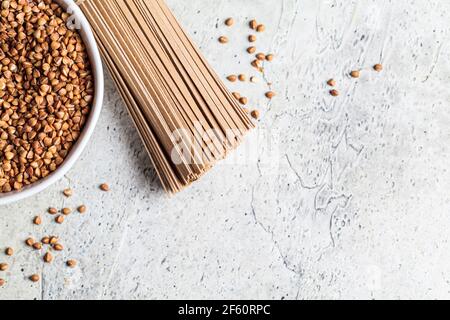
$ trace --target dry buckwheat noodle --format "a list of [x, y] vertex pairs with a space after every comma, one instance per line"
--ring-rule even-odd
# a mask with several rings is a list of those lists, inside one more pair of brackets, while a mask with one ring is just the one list
[[247, 114], [240, 106], [205, 60], [199, 51], [177, 21], [163, 0], [82, 0], [77, 2], [89, 21], [96, 37], [105, 63], [108, 67], [149, 154], [165, 190], [170, 193], [178, 192], [199, 178], [219, 160], [223, 159], [229, 151], [237, 147], [247, 132], [254, 127]]

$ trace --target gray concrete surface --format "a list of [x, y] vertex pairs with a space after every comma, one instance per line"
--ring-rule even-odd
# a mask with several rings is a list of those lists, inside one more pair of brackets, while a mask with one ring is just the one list
[[[269, 104], [262, 94], [268, 87], [263, 83], [230, 85], [231, 89], [248, 94], [252, 106], [258, 106], [262, 112], [260, 124], [236, 157], [220, 164], [207, 176], [188, 190], [171, 199], [164, 195], [137, 134], [108, 75], [104, 110], [94, 137], [82, 158], [63, 181], [35, 197], [0, 209], [0, 249], [11, 245], [18, 252], [12, 259], [0, 254], [0, 260], [11, 264], [11, 270], [0, 274], [8, 283], [0, 292], [0, 299], [121, 299], [210, 298], [281, 299], [450, 298], [450, 174], [448, 168], [450, 157], [450, 93], [449, 0], [396, 0], [326, 0], [207, 0], [169, 0], [169, 4], [221, 76], [242, 72], [251, 75], [250, 58], [245, 52], [248, 19], [255, 17], [267, 26], [267, 32], [259, 36], [258, 51], [276, 53], [276, 61], [266, 66], [265, 77], [279, 95]], [[38, 253], [25, 248], [22, 240], [31, 235], [37, 238], [47, 234], [59, 234], [66, 249], [51, 265], [43, 265]], [[76, 206], [82, 203], [87, 204], [88, 212], [84, 217], [73, 213], [62, 226], [54, 224], [44, 212], [48, 206]], [[340, 98], [331, 98], [324, 83], [330, 76], [337, 79], [341, 93]], [[350, 80], [346, 73], [357, 68], [364, 69], [360, 80]], [[42, 274], [43, 281], [34, 285], [25, 279], [32, 273]], [[35, 214], [42, 214], [45, 222], [41, 227], [32, 226], [31, 220]], [[64, 200], [60, 191], [68, 186], [74, 188], [75, 196]], [[222, 20], [233, 16], [238, 23], [231, 30], [223, 26]], [[113, 190], [106, 194], [98, 191], [97, 185], [106, 180]], [[218, 45], [216, 38], [224, 33], [232, 40], [228, 46]], [[74, 269], [65, 268], [64, 261], [69, 258], [78, 259], [79, 265]], [[369, 69], [380, 61], [386, 70], [378, 74]]]

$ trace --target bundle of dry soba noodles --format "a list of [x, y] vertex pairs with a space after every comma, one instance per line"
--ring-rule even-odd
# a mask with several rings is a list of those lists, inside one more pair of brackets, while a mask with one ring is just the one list
[[253, 127], [251, 120], [215, 74], [191, 40], [183, 30], [163, 0], [83, 0], [78, 3], [90, 22], [98, 42], [103, 58], [113, 77], [142, 138], [165, 189], [171, 193], [176, 193], [196, 180], [202, 175], [217, 161], [223, 158], [242, 141], [243, 136]]

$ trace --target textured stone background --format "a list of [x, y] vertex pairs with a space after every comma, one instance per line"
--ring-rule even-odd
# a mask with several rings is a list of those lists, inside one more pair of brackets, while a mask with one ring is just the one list
[[[136, 132], [108, 75], [104, 110], [95, 135], [82, 158], [63, 181], [35, 197], [0, 209], [0, 247], [13, 246], [18, 253], [11, 259], [0, 257], [12, 265], [12, 270], [1, 274], [9, 283], [0, 290], [0, 298], [74, 299], [103, 298], [265, 298], [269, 299], [366, 298], [450, 298], [450, 180], [449, 165], [450, 112], [449, 108], [450, 50], [448, 43], [450, 2], [445, 0], [352, 0], [247, 0], [169, 0], [170, 5], [220, 75], [243, 72], [251, 74], [250, 57], [245, 53], [248, 19], [255, 17], [266, 24], [268, 31], [259, 36], [258, 47], [261, 51], [276, 53], [277, 59], [266, 67], [265, 76], [279, 96], [270, 103], [264, 98], [265, 83], [229, 86], [248, 95], [252, 104], [262, 109], [260, 126], [239, 153], [248, 155], [245, 162], [232, 159], [219, 165], [206, 177], [187, 191], [169, 200], [163, 193]], [[52, 265], [43, 265], [39, 254], [24, 247], [23, 241], [29, 234], [37, 238], [47, 234], [60, 234], [66, 249]], [[34, 227], [30, 220], [49, 206], [76, 206], [84, 202], [90, 210], [85, 216], [73, 215], [61, 226], [56, 226], [46, 215], [44, 227]], [[324, 82], [330, 77], [337, 78], [342, 95], [336, 99], [329, 96]], [[233, 29], [222, 27], [222, 20], [231, 15], [239, 22]], [[36, 271], [43, 276], [41, 284], [31, 284], [25, 277]], [[361, 80], [348, 79], [348, 70], [364, 68]], [[70, 271], [62, 264], [68, 258], [79, 259], [79, 267]], [[59, 192], [69, 185], [75, 190], [75, 197], [65, 200]], [[112, 192], [105, 194], [96, 189], [103, 180], [111, 184]], [[222, 34], [230, 36], [231, 44], [220, 46], [215, 39]], [[386, 70], [379, 74], [370, 70], [371, 65], [382, 62]], [[271, 137], [269, 146], [264, 136]]]

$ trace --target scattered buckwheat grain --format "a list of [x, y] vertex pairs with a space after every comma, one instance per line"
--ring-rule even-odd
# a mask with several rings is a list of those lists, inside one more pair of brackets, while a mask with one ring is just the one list
[[32, 247], [35, 242], [34, 239], [30, 238], [28, 238], [25, 242], [26, 245], [30, 247]]
[[258, 110], [255, 110], [251, 111], [251, 116], [256, 120], [258, 120], [260, 116], [260, 112]]
[[78, 207], [77, 210], [80, 214], [83, 214], [87, 211], [87, 207], [84, 205], [82, 205]]
[[266, 28], [265, 27], [263, 24], [261, 24], [257, 26], [256, 31], [259, 32], [264, 32]]
[[70, 261], [69, 259], [66, 263], [67, 266], [71, 268], [72, 268], [76, 267], [77, 263], [77, 261], [72, 259]]
[[57, 243], [58, 243], [58, 238], [54, 236], [53, 236], [49, 238], [49, 241], [50, 239], [49, 244], [53, 245]]
[[29, 277], [29, 280], [36, 283], [37, 282], [39, 282], [40, 278], [40, 276], [36, 274], [32, 275]]
[[40, 216], [36, 216], [33, 220], [33, 223], [36, 225], [40, 225], [42, 224], [42, 220]]
[[360, 76], [360, 71], [358, 70], [353, 70], [355, 71], [351, 71], [350, 76], [353, 78], [359, 78]]
[[267, 92], [266, 92], [265, 96], [269, 99], [271, 99], [276, 96], [275, 92], [271, 91]]
[[242, 97], [239, 99], [239, 103], [243, 105], [246, 105], [248, 103], [248, 99], [246, 97]]
[[63, 194], [67, 197], [71, 197], [73, 194], [73, 190], [69, 188], [67, 190], [66, 188], [63, 192]]
[[340, 93], [339, 92], [339, 91], [334, 89], [330, 91], [330, 95], [334, 97], [338, 97]]
[[61, 224], [63, 223], [65, 219], [63, 215], [60, 215], [56, 217], [55, 220], [56, 223]]
[[261, 61], [264, 61], [266, 59], [266, 55], [262, 53], [258, 53], [256, 56], [257, 59]]
[[226, 36], [223, 36], [219, 37], [218, 41], [222, 44], [225, 44], [229, 42], [229, 40]]
[[225, 25], [230, 27], [234, 25], [234, 20], [233, 18], [229, 18], [225, 20]]
[[373, 67], [375, 71], [380, 72], [383, 70], [383, 66], [380, 64], [375, 64], [377, 65], [373, 65], [375, 66]]
[[237, 80], [237, 76], [235, 75], [229, 75], [227, 78], [228, 81], [232, 82], [236, 82]]
[[252, 54], [256, 52], [256, 47], [252, 46], [248, 48], [247, 47], [247, 52], [250, 54]]
[[3, 1], [0, 19], [0, 60], [3, 66], [0, 78], [0, 153], [0, 194], [18, 190], [48, 176], [62, 164], [80, 135], [89, 114], [94, 92], [94, 82], [86, 48], [78, 32], [69, 29], [66, 24], [72, 16], [53, 1], [36, 1], [17, 0], [13, 1]]
[[51, 263], [53, 261], [53, 257], [51, 253], [47, 252], [44, 256], [43, 259], [45, 263]]

